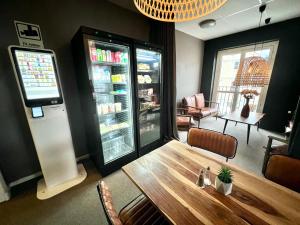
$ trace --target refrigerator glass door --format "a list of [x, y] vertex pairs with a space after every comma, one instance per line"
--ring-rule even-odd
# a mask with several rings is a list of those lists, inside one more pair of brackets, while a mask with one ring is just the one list
[[139, 106], [139, 118], [140, 140], [140, 147], [143, 147], [160, 139], [161, 138], [160, 125], [160, 102], [161, 72], [161, 53], [149, 50], [142, 49], [136, 48], [137, 69], [137, 73]]
[[104, 164], [109, 163], [134, 151], [135, 151], [132, 104], [132, 88], [130, 71], [130, 51], [129, 47], [111, 43], [102, 42], [100, 41], [88, 40], [90, 63], [91, 61], [90, 77], [93, 87], [93, 94], [96, 101], [96, 106], [103, 152]]

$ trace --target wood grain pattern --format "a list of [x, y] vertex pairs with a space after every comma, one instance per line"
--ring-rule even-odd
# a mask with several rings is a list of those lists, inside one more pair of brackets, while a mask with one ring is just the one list
[[[300, 194], [260, 177], [258, 177], [239, 168], [201, 154], [198, 150], [187, 145], [176, 141], [172, 141], [167, 144], [140, 158], [121, 168], [137, 186], [158, 208], [173, 224], [181, 225], [214, 224], [253, 224], [262, 225], [266, 224], [287, 225], [293, 225], [300, 224]], [[234, 183], [232, 195], [226, 197], [215, 191], [213, 185], [202, 189], [195, 184], [200, 169], [210, 166], [212, 172], [211, 177], [213, 182], [218, 171], [224, 163], [231, 168], [234, 176]]]

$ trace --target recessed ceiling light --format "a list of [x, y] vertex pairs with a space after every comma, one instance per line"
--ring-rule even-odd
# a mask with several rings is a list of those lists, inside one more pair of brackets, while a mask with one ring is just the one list
[[216, 24], [216, 20], [212, 19], [206, 19], [208, 20], [201, 21], [199, 24], [200, 27], [203, 28], [210, 28], [215, 26]]

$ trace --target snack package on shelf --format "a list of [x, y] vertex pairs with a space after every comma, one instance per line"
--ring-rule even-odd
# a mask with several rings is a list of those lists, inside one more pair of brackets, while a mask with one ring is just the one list
[[108, 103], [108, 113], [114, 113], [115, 112], [115, 108], [114, 103], [110, 103], [109, 105]]
[[150, 96], [154, 95], [153, 94], [153, 88], [149, 88], [151, 89], [148, 89], [148, 93], [146, 93]]
[[145, 83], [145, 79], [143, 75], [139, 75], [137, 76], [138, 80], [138, 83], [141, 84]]
[[121, 112], [122, 110], [122, 103], [120, 102], [116, 103], [114, 103], [115, 107], [115, 111], [117, 112]]
[[148, 64], [143, 63], [139, 63], [137, 66], [137, 69], [140, 70], [150, 70], [150, 65]]
[[152, 83], [152, 80], [150, 76], [148, 75], [144, 75], [145, 82], [148, 83]]
[[115, 74], [111, 76], [111, 79], [112, 83], [126, 83], [126, 75], [124, 74]]

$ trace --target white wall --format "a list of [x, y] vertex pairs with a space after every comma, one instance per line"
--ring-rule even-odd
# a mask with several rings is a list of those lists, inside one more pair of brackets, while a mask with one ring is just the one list
[[176, 40], [176, 84], [177, 94], [176, 98], [177, 102], [181, 102], [181, 99], [185, 96], [192, 95], [199, 92], [200, 88], [203, 58], [204, 46], [204, 41], [198, 39], [180, 31], [176, 30], [175, 36]]

